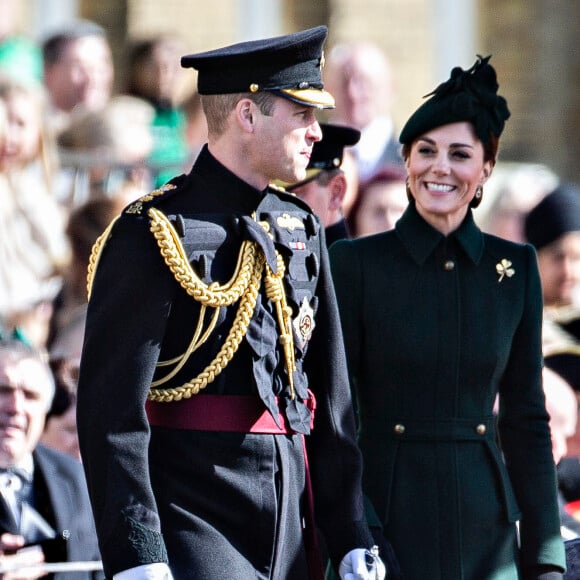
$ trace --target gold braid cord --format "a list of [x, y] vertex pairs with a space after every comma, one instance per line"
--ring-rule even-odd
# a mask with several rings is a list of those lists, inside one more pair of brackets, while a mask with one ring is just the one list
[[90, 299], [91, 295], [94, 278], [98, 264], [107, 240], [114, 225], [120, 216], [120, 215], [113, 219], [101, 235], [97, 239], [93, 245], [89, 259], [89, 262], [87, 270], [87, 299]]
[[[190, 265], [178, 234], [164, 214], [155, 208], [150, 208], [148, 214], [150, 218], [150, 229], [158, 244], [162, 257], [177, 281], [188, 294], [201, 304], [200, 318], [192, 341], [184, 354], [171, 360], [158, 363], [158, 367], [176, 363], [178, 367], [166, 376], [153, 383], [147, 398], [156, 402], [169, 402], [191, 397], [212, 382], [231, 361], [246, 333], [254, 311], [264, 269], [265, 259], [254, 242], [243, 241], [234, 274], [228, 282], [221, 286], [217, 283], [207, 284], [202, 281]], [[189, 357], [207, 338], [217, 323], [217, 310], [212, 318], [209, 328], [200, 336], [206, 308], [218, 308], [231, 305], [239, 300], [239, 306], [231, 329], [222, 347], [214, 359], [197, 377], [178, 387], [172, 388], [154, 388], [172, 378], [185, 363]], [[283, 284], [284, 262], [278, 253], [278, 275], [274, 276], [269, 267], [266, 282], [267, 296], [275, 302], [282, 331], [281, 338], [284, 349], [292, 396], [293, 392], [294, 349], [290, 323], [291, 311], [287, 304]]]
[[275, 303], [279, 325], [281, 330], [279, 339], [284, 351], [289, 382], [291, 398], [294, 399], [293, 373], [296, 369], [295, 362], [293, 336], [291, 322], [292, 314], [292, 310], [287, 304], [283, 280], [285, 269], [284, 261], [280, 254], [276, 251], [277, 261], [277, 274], [274, 274], [268, 265], [265, 285], [267, 297]]

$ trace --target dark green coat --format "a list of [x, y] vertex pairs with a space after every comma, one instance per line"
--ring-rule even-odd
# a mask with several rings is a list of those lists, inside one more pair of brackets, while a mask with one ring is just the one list
[[[541, 381], [541, 289], [534, 250], [528, 245], [516, 244], [480, 232], [470, 212], [459, 229], [446, 238], [426, 223], [411, 204], [394, 230], [366, 238], [336, 242], [331, 249], [331, 266], [339, 302], [352, 384], [357, 390], [360, 417], [360, 443], [364, 457], [364, 488], [399, 559], [405, 580], [505, 580], [518, 578], [519, 558], [522, 569], [542, 563], [564, 566], [564, 552], [560, 534], [550, 434]], [[498, 393], [500, 410], [497, 431], [493, 410]], [[517, 550], [515, 523], [520, 520], [521, 550]], [[505, 259], [503, 270], [503, 278], [497, 267]]]

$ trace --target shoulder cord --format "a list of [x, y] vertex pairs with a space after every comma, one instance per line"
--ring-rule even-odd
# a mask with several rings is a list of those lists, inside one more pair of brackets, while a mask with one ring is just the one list
[[[151, 221], [150, 229], [156, 239], [165, 262], [178, 282], [186, 292], [202, 305], [196, 331], [185, 353], [169, 361], [161, 361], [157, 366], [178, 365], [172, 372], [152, 384], [148, 399], [158, 402], [168, 402], [189, 398], [211, 383], [232, 359], [247, 331], [255, 306], [264, 269], [265, 259], [254, 242], [243, 241], [234, 274], [228, 282], [222, 286], [216, 283], [206, 284], [197, 276], [187, 258], [179, 236], [166, 216], [154, 208], [150, 208], [148, 214]], [[195, 378], [179, 387], [162, 389], [155, 387], [168, 381], [181, 369], [191, 355], [207, 338], [215, 327], [220, 306], [230, 306], [239, 299], [240, 303], [231, 329], [222, 347], [212, 362]], [[281, 256], [277, 251], [277, 275], [266, 265], [266, 295], [275, 303], [281, 332], [280, 340], [283, 345], [292, 398], [294, 398], [293, 375], [295, 368], [293, 336], [291, 329], [292, 310], [287, 304], [283, 281], [285, 267]], [[216, 309], [208, 328], [199, 339], [207, 306]], [[263, 224], [266, 230], [268, 224]]]
[[120, 215], [119, 215], [113, 219], [101, 235], [96, 240], [92, 247], [87, 270], [87, 300], [90, 300], [92, 289], [96, 269], [104, 248], [106, 242], [116, 221], [119, 219]]

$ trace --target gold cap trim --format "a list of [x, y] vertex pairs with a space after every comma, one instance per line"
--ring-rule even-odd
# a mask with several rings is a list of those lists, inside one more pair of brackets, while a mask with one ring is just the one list
[[307, 88], [309, 89], [282, 89], [279, 91], [290, 98], [290, 99], [303, 104], [323, 109], [335, 108], [335, 99], [329, 92], [319, 89]]

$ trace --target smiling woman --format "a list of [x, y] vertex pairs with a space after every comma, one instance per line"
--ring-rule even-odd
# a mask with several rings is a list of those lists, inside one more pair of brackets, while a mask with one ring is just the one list
[[[400, 136], [407, 173], [408, 206], [393, 230], [355, 240], [337, 241], [330, 250], [332, 272], [340, 308], [351, 382], [359, 404], [360, 442], [364, 458], [363, 486], [368, 498], [368, 519], [392, 544], [406, 580], [433, 578], [515, 580], [560, 579], [565, 565], [559, 521], [549, 424], [543, 396], [541, 339], [542, 303], [537, 261], [533, 248], [485, 234], [474, 223], [473, 215], [495, 163], [498, 141], [509, 113], [488, 58], [480, 58], [470, 70], [454, 69], [451, 75], [409, 119]], [[417, 537], [429, 548], [417, 556]], [[494, 402], [499, 394], [499, 415], [494, 416]]]
[[408, 187], [415, 201], [417, 211], [431, 226], [446, 235], [458, 228], [467, 213], [469, 204], [478, 194], [492, 172], [493, 160], [484, 161], [483, 146], [475, 134], [472, 125], [467, 122], [459, 122], [432, 129], [414, 142], [405, 161], [408, 174]]

